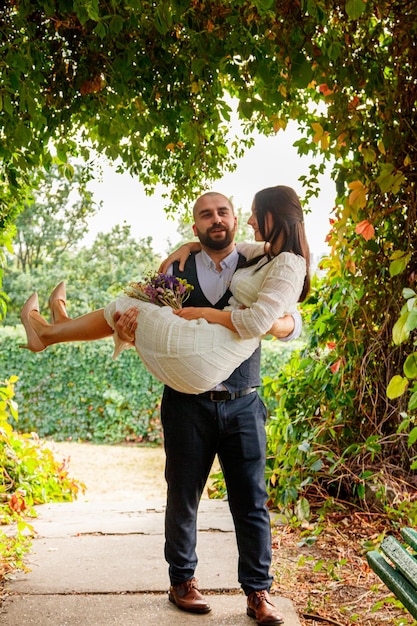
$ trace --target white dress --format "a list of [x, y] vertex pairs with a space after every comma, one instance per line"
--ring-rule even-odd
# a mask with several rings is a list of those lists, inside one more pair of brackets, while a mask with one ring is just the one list
[[[122, 312], [135, 305], [139, 310], [135, 342], [136, 350], [148, 370], [163, 383], [183, 393], [198, 394], [209, 390], [228, 378], [236, 368], [256, 350], [263, 335], [267, 334], [276, 319], [295, 311], [304, 282], [306, 267], [303, 257], [284, 251], [267, 264], [265, 257], [252, 267], [242, 268], [236, 271], [231, 282], [230, 289], [233, 295], [226, 310], [232, 311], [232, 321], [238, 332], [232, 331], [218, 324], [212, 324], [202, 319], [187, 321], [175, 315], [169, 306], [162, 307], [123, 295], [105, 307], [104, 312], [107, 323], [114, 329], [113, 315], [117, 311]], [[259, 252], [259, 244], [239, 244], [239, 251], [248, 259]], [[115, 347], [114, 359], [124, 348], [132, 346], [122, 342], [115, 331], [114, 335]]]

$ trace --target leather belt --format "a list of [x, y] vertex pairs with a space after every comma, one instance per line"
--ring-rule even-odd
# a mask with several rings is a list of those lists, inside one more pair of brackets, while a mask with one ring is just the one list
[[222, 390], [216, 391], [215, 390], [197, 394], [201, 397], [207, 398], [213, 402], [221, 402], [233, 400], [250, 394], [257, 390], [252, 386], [251, 388], [247, 388], [234, 392], [224, 391]]

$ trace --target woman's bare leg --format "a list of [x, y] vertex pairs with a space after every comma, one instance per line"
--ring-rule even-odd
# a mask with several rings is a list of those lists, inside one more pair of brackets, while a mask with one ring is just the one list
[[99, 309], [77, 318], [67, 319], [66, 323], [48, 324], [38, 311], [33, 310], [29, 315], [30, 319], [30, 324], [43, 344], [46, 346], [54, 344], [75, 341], [89, 341], [96, 340], [113, 335], [113, 330], [106, 321], [104, 315], [104, 309]]

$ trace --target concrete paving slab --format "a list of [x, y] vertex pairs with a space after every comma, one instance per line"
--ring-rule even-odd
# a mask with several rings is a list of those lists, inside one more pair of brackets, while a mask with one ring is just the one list
[[[57, 594], [61, 593], [112, 593], [158, 591], [166, 591], [169, 585], [167, 565], [164, 559], [164, 539], [162, 535], [132, 535], [119, 536], [93, 535], [64, 538], [41, 539], [35, 540], [26, 564], [32, 570], [28, 573], [18, 572], [12, 582], [6, 582], [5, 588], [15, 593]], [[234, 537], [227, 533], [202, 533], [198, 537], [197, 551], [199, 556], [199, 561], [196, 573], [202, 589], [239, 589], [237, 578], [237, 549]]]
[[[31, 571], [27, 573], [16, 572], [12, 580], [6, 581], [5, 590], [6, 595], [0, 611], [0, 626], [107, 626], [113, 624], [128, 626], [186, 626], [190, 625], [243, 626], [255, 625], [254, 620], [246, 616], [246, 600], [237, 583], [237, 549], [232, 519], [227, 502], [215, 500], [201, 501], [198, 522], [198, 545], [199, 564], [196, 573], [203, 594], [209, 595], [213, 611], [207, 615], [194, 615], [179, 610], [167, 600], [168, 578], [167, 565], [163, 557], [164, 543], [164, 502], [134, 501], [120, 502], [91, 502], [59, 503], [38, 507], [38, 518], [33, 522], [37, 534], [26, 562]], [[285, 617], [285, 626], [301, 626], [291, 600], [275, 596], [273, 601]]]
[[[31, 596], [26, 595], [8, 598], [0, 613], [0, 626], [108, 626], [112, 625], [139, 626], [255, 626], [255, 621], [246, 615], [246, 599], [242, 593], [236, 595], [217, 595], [208, 597], [213, 611], [204, 615], [197, 615], [181, 611], [168, 601], [166, 594], [162, 595], [107, 595]], [[277, 596], [272, 596], [273, 602], [285, 619], [285, 626], [301, 626], [290, 600]]]
[[[164, 534], [165, 503], [161, 500], [147, 501], [128, 502], [124, 501], [117, 502], [91, 503], [79, 502], [59, 503], [43, 505], [36, 507], [38, 517], [34, 520], [33, 525], [38, 537], [60, 537], [91, 533], [118, 534], [138, 533], [147, 534]], [[218, 500], [201, 501], [197, 523], [199, 531], [217, 531], [234, 533], [233, 522], [227, 502]]]

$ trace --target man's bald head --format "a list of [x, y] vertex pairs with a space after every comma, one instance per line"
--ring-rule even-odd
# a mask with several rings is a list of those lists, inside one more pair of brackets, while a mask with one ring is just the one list
[[195, 220], [196, 215], [196, 211], [199, 204], [203, 201], [213, 199], [211, 200], [218, 199], [222, 199], [221, 203], [225, 205], [223, 206], [228, 206], [232, 211], [234, 215], [234, 208], [232, 203], [229, 198], [220, 193], [213, 191], [209, 191], [198, 197], [193, 207], [193, 216]]

